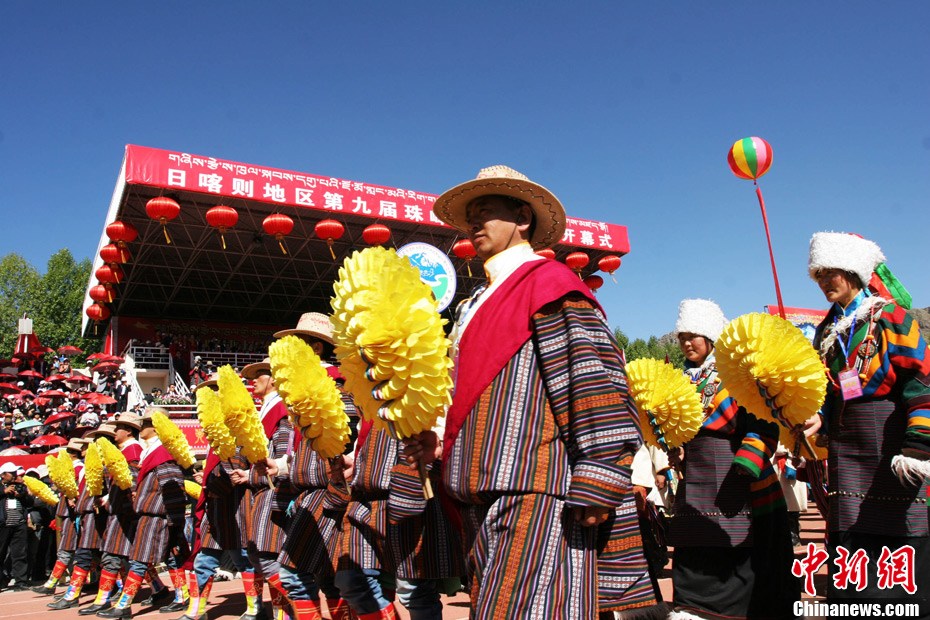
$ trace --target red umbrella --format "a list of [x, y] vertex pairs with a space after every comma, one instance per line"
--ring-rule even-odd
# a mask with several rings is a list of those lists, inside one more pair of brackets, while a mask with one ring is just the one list
[[89, 377], [82, 374], [74, 374], [66, 379], [66, 382], [71, 383], [91, 383], [94, 381]]
[[35, 354], [40, 354], [53, 353], [55, 349], [41, 345], [40, 345], [30, 347], [29, 352]]
[[115, 363], [109, 362], [102, 362], [93, 367], [94, 372], [103, 372], [118, 369], [119, 365]]
[[48, 390], [40, 395], [47, 398], [66, 398], [68, 395], [60, 390]]
[[90, 355], [85, 358], [89, 361], [94, 360], [104, 359], [102, 358], [108, 357], [107, 354], [98, 352], [99, 353], [94, 353]]
[[83, 354], [83, 350], [75, 346], [70, 345], [66, 345], [59, 348], [58, 351], [59, 354], [69, 356]]
[[110, 363], [121, 364], [125, 362], [125, 359], [122, 357], [114, 355], [108, 355], [100, 359], [101, 361]]
[[30, 446], [36, 447], [45, 446], [58, 446], [65, 445], [69, 442], [64, 438], [58, 435], [50, 434], [38, 437], [30, 443]]
[[50, 382], [61, 381], [66, 381], [70, 378], [68, 376], [59, 374], [54, 374], [47, 377], [46, 380]]
[[19, 392], [19, 396], [22, 397], [28, 396], [35, 397], [35, 395], [32, 391], [23, 389]]
[[43, 378], [43, 375], [36, 371], [31, 369], [19, 372], [17, 376], [22, 377]]
[[98, 405], [109, 405], [117, 403], [116, 399], [104, 394], [95, 392], [90, 395], [87, 399], [87, 401], [93, 404]]
[[60, 411], [49, 416], [45, 421], [45, 425], [48, 425], [60, 422], [67, 419], [76, 417], [74, 413], [66, 411]]
[[0, 373], [0, 380], [16, 380], [17, 376], [12, 374], [6, 373]]
[[34, 401], [37, 406], [45, 406], [51, 403], [51, 399], [50, 398], [46, 398], [42, 396], [37, 396]]
[[14, 392], [20, 392], [20, 388], [10, 383], [0, 383], [0, 391], [5, 392], [13, 393]]

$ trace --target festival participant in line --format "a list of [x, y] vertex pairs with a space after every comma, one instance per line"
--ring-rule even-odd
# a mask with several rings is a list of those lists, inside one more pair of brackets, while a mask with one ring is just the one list
[[489, 282], [459, 306], [453, 338], [457, 382], [441, 445], [432, 431], [409, 444], [408, 457], [429, 462], [442, 455], [444, 481], [450, 495], [461, 503], [470, 560], [472, 618], [533, 617], [596, 618], [600, 612], [655, 609], [655, 596], [643, 554], [630, 480], [630, 464], [641, 442], [636, 415], [628, 403], [624, 366], [617, 344], [591, 291], [564, 265], [533, 253], [560, 241], [565, 227], [565, 211], [555, 195], [507, 166], [496, 166], [479, 171], [478, 178], [450, 189], [437, 199], [432, 210], [441, 220], [468, 235], [484, 265]]
[[[75, 502], [67, 498], [63, 492], [59, 491], [59, 503], [56, 510], [55, 516], [59, 523], [60, 534], [55, 563], [48, 579], [43, 585], [33, 588], [34, 592], [44, 595], [54, 595], [56, 586], [74, 559], [74, 554], [77, 548], [78, 534], [76, 521], [77, 515], [74, 508]], [[83, 483], [83, 463], [81, 459], [84, 443], [78, 438], [72, 438], [64, 449], [72, 460], [79, 489]], [[71, 580], [75, 582], [75, 587], [83, 586], [86, 575], [83, 570], [77, 574], [72, 571]]]
[[735, 618], [793, 618], [792, 603], [800, 598], [800, 583], [790, 574], [793, 557], [785, 500], [771, 461], [778, 443], [778, 425], [760, 420], [738, 405], [719, 381], [713, 348], [728, 321], [717, 304], [707, 299], [688, 299], [681, 301], [675, 331], [686, 362], [686, 373], [701, 396], [706, 418], [696, 436], [669, 456], [682, 475], [669, 523], [669, 542], [675, 549], [673, 562], [674, 618], [730, 617]]
[[123, 591], [116, 603], [109, 609], [98, 612], [98, 617], [111, 618], [132, 618], [131, 605], [146, 575], [157, 563], [164, 562], [168, 566], [175, 592], [175, 603], [186, 602], [187, 597], [185, 580], [181, 568], [189, 553], [184, 534], [186, 499], [183, 471], [161, 442], [154, 428], [152, 415], [157, 409], [150, 409], [142, 416], [139, 437], [144, 443], [144, 449], [140, 457], [140, 468], [134, 492], [133, 508], [138, 517], [136, 531], [129, 557], [129, 571], [123, 586]]
[[[859, 599], [921, 602], [923, 617], [930, 617], [930, 553], [927, 500], [930, 469], [930, 352], [915, 320], [904, 311], [910, 306], [910, 295], [891, 273], [879, 245], [852, 233], [824, 232], [814, 234], [810, 242], [809, 273], [831, 304], [827, 315], [816, 331], [814, 342], [830, 374], [822, 416], [810, 420], [808, 429], [819, 429], [829, 437], [828, 465], [829, 503], [827, 530], [829, 559], [828, 602]], [[833, 579], [838, 569], [834, 562], [842, 548], [851, 555], [863, 551], [867, 557], [865, 587], [838, 588]], [[903, 568], [896, 575], [911, 583], [901, 584], [897, 578], [883, 584], [880, 575], [893, 565]], [[907, 591], [910, 586], [916, 587], [916, 595]]]
[[[278, 557], [285, 534], [286, 520], [285, 509], [294, 496], [284, 488], [277, 488], [284, 482], [288, 472], [286, 461], [292, 434], [287, 408], [277, 391], [269, 371], [255, 375], [253, 396], [262, 399], [260, 418], [267, 438], [269, 459], [277, 463], [276, 476], [267, 475], [267, 463], [252, 464], [248, 470], [238, 469], [231, 472], [231, 479], [235, 484], [248, 485], [251, 493], [250, 526], [248, 533], [248, 557], [254, 569], [254, 588], [258, 618], [264, 615], [262, 600], [263, 581], [268, 583], [275, 620], [281, 620], [288, 605], [286, 590], [281, 582]], [[241, 620], [254, 620], [247, 611]], [[247, 597], [252, 594], [247, 589]]]
[[[93, 565], [100, 560], [100, 547], [109, 514], [99, 497], [91, 496], [85, 478], [84, 483], [79, 486], [79, 495], [75, 502], [76, 519], [79, 525], [71, 582], [68, 589], [62, 598], [47, 605], [50, 609], [61, 610], [78, 606], [82, 588], [89, 578]], [[87, 446], [98, 436], [112, 437], [112, 433], [106, 429], [97, 428], [90, 431], [81, 439], [82, 458], [86, 454]], [[103, 494], [106, 494], [106, 484], [104, 480]]]
[[[248, 513], [251, 502], [251, 493], [246, 485], [234, 485], [230, 474], [237, 469], [247, 470], [250, 463], [240, 454], [241, 448], [237, 447], [236, 454], [228, 461], [221, 461], [211, 448], [208, 452], [202, 475], [202, 493], [194, 511], [199, 536], [194, 551], [193, 564], [187, 575], [190, 600], [187, 610], [178, 620], [207, 620], [206, 608], [216, 573], [221, 564], [223, 553], [228, 550], [240, 574], [249, 606], [243, 617], [256, 616], [258, 612], [254, 590], [254, 570], [248, 558]], [[195, 390], [206, 389], [217, 390], [216, 375], [196, 385]]]
[[[109, 513], [103, 538], [100, 576], [97, 595], [92, 605], [78, 611], [78, 615], [92, 615], [109, 608], [111, 596], [115, 592], [123, 570], [128, 567], [128, 560], [132, 546], [138, 517], [133, 510], [132, 501], [132, 488], [124, 490], [111, 481], [107, 498], [107, 502]], [[131, 413], [124, 413], [112, 422], [101, 426], [105, 436], [112, 436], [117, 447], [126, 459], [134, 482], [138, 473], [140, 459], [143, 449], [138, 440], [138, 435], [141, 428], [141, 418]]]
[[[326, 462], [312, 448], [312, 441], [303, 436], [299, 428], [294, 428], [287, 461], [288, 481], [282, 484], [289, 484], [296, 496], [287, 510], [290, 517], [279, 557], [281, 581], [288, 593], [297, 620], [314, 620], [322, 617], [320, 607], [320, 592], [326, 597], [328, 610], [333, 620], [349, 620], [349, 607], [334, 583], [334, 566], [344, 514], [345, 494], [340, 488], [330, 485], [330, 473]], [[297, 335], [311, 346], [330, 376], [339, 384], [344, 380], [337, 368], [326, 361], [332, 356], [332, 327], [328, 317], [320, 313], [306, 313], [301, 317], [296, 328], [277, 332], [275, 338]], [[254, 379], [271, 371], [267, 363], [248, 365], [243, 370], [243, 377]], [[341, 392], [349, 419], [356, 417], [354, 404], [346, 392]], [[268, 466], [269, 475], [282, 475], [276, 462], [269, 459]], [[344, 485], [342, 477], [335, 484]]]

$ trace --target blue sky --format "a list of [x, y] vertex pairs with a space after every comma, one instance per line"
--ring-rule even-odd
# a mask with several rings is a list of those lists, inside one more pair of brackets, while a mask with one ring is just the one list
[[485, 2], [274, 2], [51, 3], [16, 1], [0, 5], [0, 212], [7, 226], [0, 253], [18, 252], [42, 270], [49, 255], [66, 246], [80, 259], [95, 252], [125, 144], [131, 143], [435, 193], [473, 177], [481, 166], [506, 163], [553, 190], [573, 216], [628, 225], [632, 249], [616, 277], [598, 292], [612, 325], [637, 338], [671, 331], [682, 297], [713, 297], [731, 318], [776, 302], [763, 229], [752, 185], [730, 174], [725, 155], [733, 140], [759, 135], [773, 144], [774, 164], [762, 181], [785, 304], [823, 308], [823, 298], [806, 273], [808, 240], [815, 230], [852, 230], [877, 241], [920, 308], [930, 305], [927, 250], [930, 185], [930, 4], [918, 2], [769, 3]]

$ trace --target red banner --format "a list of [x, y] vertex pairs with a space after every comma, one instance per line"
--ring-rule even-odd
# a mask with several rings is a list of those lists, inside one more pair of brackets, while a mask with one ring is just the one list
[[[181, 190], [316, 210], [323, 215], [347, 213], [379, 220], [392, 220], [406, 223], [448, 227], [432, 214], [432, 206], [437, 196], [432, 194], [283, 170], [128, 144], [126, 148], [126, 183]], [[562, 244], [625, 254], [630, 251], [626, 226], [568, 217]]]
[[199, 457], [204, 457], [208, 451], [209, 445], [198, 419], [180, 419], [172, 418], [172, 421], [181, 429], [188, 441], [195, 455]]
[[[810, 309], [784, 306], [786, 319], [800, 329], [809, 340], [813, 340], [815, 329], [827, 315], [827, 310]], [[765, 310], [770, 314], [777, 316], [779, 314], [778, 305], [773, 306], [765, 306]]]

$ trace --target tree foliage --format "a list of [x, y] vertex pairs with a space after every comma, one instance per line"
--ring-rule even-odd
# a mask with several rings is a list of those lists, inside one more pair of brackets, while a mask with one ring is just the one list
[[89, 258], [76, 262], [69, 249], [62, 249], [51, 256], [47, 264], [46, 272], [40, 275], [37, 270], [18, 254], [9, 254], [0, 259], [0, 356], [9, 357], [13, 352], [17, 337], [18, 321], [24, 313], [33, 319], [33, 330], [43, 345], [56, 349], [65, 345], [75, 345], [89, 353], [100, 348], [100, 341], [81, 338], [82, 305], [92, 266]]
[[640, 338], [631, 341], [619, 328], [615, 328], [614, 334], [620, 346], [624, 351], [627, 361], [644, 358], [663, 360], [667, 359], [678, 368], [684, 368], [684, 356], [675, 338], [670, 334], [660, 337], [652, 336], [647, 340]]

